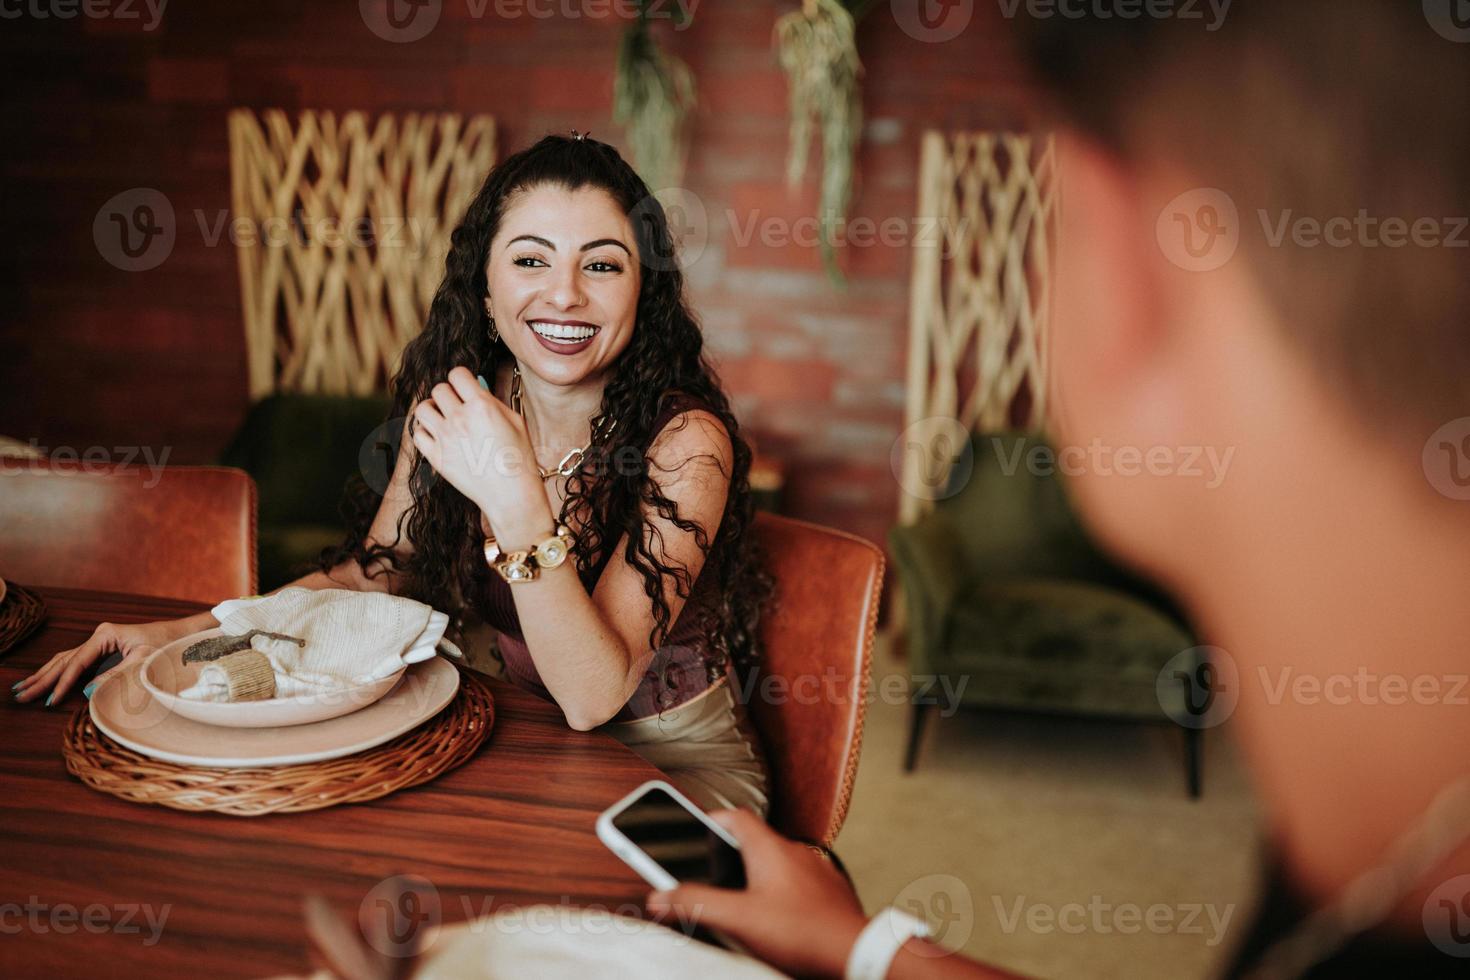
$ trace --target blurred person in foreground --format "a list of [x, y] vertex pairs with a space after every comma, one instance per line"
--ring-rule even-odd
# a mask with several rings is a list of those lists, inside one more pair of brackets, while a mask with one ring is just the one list
[[[1182, 596], [1207, 640], [1225, 652], [1216, 667], [1238, 698], [1228, 727], [1243, 746], [1268, 817], [1271, 871], [1259, 912], [1220, 965], [1222, 976], [1470, 976], [1470, 714], [1464, 682], [1470, 651], [1470, 285], [1466, 223], [1470, 182], [1470, 42], [1470, 25], [1452, 19], [1453, 1], [1240, 0], [1217, 31], [1198, 20], [1107, 17], [1090, 5], [1044, 18], [1018, 14], [1022, 46], [1062, 119], [1063, 188], [1052, 380], [1061, 406], [1050, 423], [1062, 446], [1235, 448], [1233, 465], [1218, 488], [1175, 475], [1116, 476], [1093, 471], [1071, 481], [1077, 505], [1108, 547]], [[720, 816], [743, 842], [751, 884], [743, 893], [691, 886], [649, 898], [728, 932], [773, 965], [798, 974], [882, 976], [884, 949], [868, 936], [859, 903], [828, 864], [743, 814]], [[1004, 975], [890, 931], [891, 978]], [[1281, 678], [1304, 676], [1321, 688], [1282, 687]]]

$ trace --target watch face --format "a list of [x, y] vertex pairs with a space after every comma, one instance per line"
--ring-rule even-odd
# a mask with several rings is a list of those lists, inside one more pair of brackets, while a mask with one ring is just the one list
[[537, 556], [540, 563], [545, 567], [553, 567], [561, 563], [567, 555], [567, 550], [563, 541], [557, 537], [545, 542], [537, 548]]

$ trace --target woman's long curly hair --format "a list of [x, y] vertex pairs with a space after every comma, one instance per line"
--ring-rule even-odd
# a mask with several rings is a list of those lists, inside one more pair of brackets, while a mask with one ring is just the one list
[[[659, 540], [643, 514], [646, 506], [693, 535], [708, 559], [701, 577], [713, 576], [711, 607], [700, 627], [701, 653], [712, 680], [730, 663], [741, 669], [754, 665], [757, 621], [770, 589], [750, 529], [754, 513], [748, 479], [752, 455], [716, 375], [704, 357], [701, 329], [685, 301], [683, 280], [664, 209], [614, 147], [592, 139], [550, 135], [493, 168], [452, 235], [445, 276], [434, 297], [425, 329], [408, 344], [391, 387], [390, 421], [410, 419], [413, 407], [460, 364], [490, 379], [512, 356], [503, 341], [491, 343], [486, 307], [488, 250], [515, 195], [546, 184], [574, 191], [588, 186], [606, 191], [630, 217], [643, 273], [631, 342], [613, 366], [602, 397], [601, 413], [617, 425], [598, 432], [581, 469], [569, 477], [561, 521], [582, 527], [574, 553], [579, 573], [588, 573], [625, 534], [624, 559], [640, 572], [655, 615], [648, 645], [658, 652], [673, 626], [664, 589], [671, 576], [680, 596], [689, 597], [694, 585], [687, 568], [665, 564], [653, 546]], [[490, 573], [483, 556], [479, 509], [416, 453], [409, 480], [413, 501], [398, 522], [394, 543], [370, 543], [367, 534], [381, 499], [358, 477], [349, 485], [345, 510], [349, 530], [344, 544], [324, 551], [319, 564], [327, 571], [350, 558], [370, 576], [392, 570], [400, 592], [462, 617], [468, 604], [482, 610]], [[677, 504], [662, 493], [644, 457], [665, 399], [677, 391], [698, 397], [722, 420], [735, 450], [724, 511], [714, 542], [700, 525], [679, 515]], [[400, 448], [396, 439], [379, 444], [391, 474]], [[392, 552], [406, 531], [413, 554], [403, 562]], [[650, 666], [665, 694], [674, 679], [662, 675], [658, 656]]]

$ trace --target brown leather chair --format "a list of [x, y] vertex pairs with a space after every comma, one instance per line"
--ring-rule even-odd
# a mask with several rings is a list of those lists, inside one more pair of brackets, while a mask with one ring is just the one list
[[871, 653], [883, 578], [884, 552], [858, 536], [762, 512], [753, 525], [775, 583], [775, 592], [763, 615], [760, 630], [762, 650], [757, 677], [745, 679], [750, 716], [762, 739], [772, 776], [770, 823], [785, 835], [830, 849], [845, 820], [859, 757], [871, 663]]
[[0, 458], [0, 576], [28, 585], [70, 587], [187, 599], [212, 603], [256, 592], [256, 492], [253, 480], [242, 470], [214, 467], [166, 467], [155, 470], [145, 466]]

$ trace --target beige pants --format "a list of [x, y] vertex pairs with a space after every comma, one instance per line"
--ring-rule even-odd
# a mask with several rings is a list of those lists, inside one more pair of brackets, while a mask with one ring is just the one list
[[665, 773], [672, 784], [697, 804], [708, 810], [745, 807], [764, 817], [769, 809], [767, 774], [756, 736], [735, 701], [728, 678], [721, 678], [710, 688], [685, 703], [656, 715], [602, 726], [601, 730], [611, 735]]

